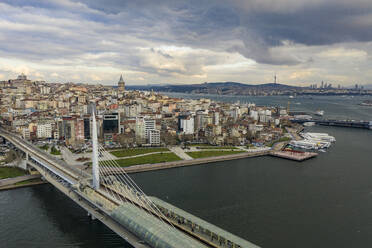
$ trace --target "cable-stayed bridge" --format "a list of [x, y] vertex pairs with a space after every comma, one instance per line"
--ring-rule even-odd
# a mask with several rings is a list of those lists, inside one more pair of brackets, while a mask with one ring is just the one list
[[[147, 196], [127, 174], [124, 169], [117, 164], [114, 157], [101, 146], [99, 145], [97, 137], [97, 129], [93, 127], [93, 147], [92, 168], [90, 173], [69, 165], [63, 161], [59, 160], [25, 140], [12, 133], [0, 128], [0, 135], [16, 149], [23, 154], [27, 165], [36, 169], [49, 182], [87, 211], [88, 215], [100, 221], [135, 247], [187, 248], [202, 247], [243, 247], [252, 248], [257, 246], [182, 210], [157, 198]], [[95, 118], [93, 114], [93, 126], [96, 127]]]

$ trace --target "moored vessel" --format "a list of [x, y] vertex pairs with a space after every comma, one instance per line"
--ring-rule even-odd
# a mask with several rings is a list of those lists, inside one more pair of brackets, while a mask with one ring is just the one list
[[323, 116], [324, 115], [324, 111], [322, 110], [317, 110], [315, 113], [315, 115], [319, 116]]

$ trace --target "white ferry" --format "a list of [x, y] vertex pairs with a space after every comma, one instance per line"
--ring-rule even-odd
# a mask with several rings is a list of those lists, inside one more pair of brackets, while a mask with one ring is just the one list
[[315, 124], [315, 122], [305, 122], [303, 125], [307, 127], [314, 126]]
[[313, 149], [317, 150], [319, 149], [323, 149], [323, 150], [330, 147], [332, 143], [336, 141], [336, 139], [332, 136], [331, 136], [326, 133], [316, 133], [307, 132], [299, 134], [305, 139], [299, 141], [295, 141], [295, 140], [291, 141], [290, 144], [291, 146], [303, 149]]
[[303, 149], [318, 149], [318, 147], [315, 142], [314, 142], [307, 140], [303, 140], [295, 141], [297, 140], [292, 140], [290, 143], [291, 146]]
[[310, 140], [304, 139], [306, 140], [294, 141], [294, 140], [290, 142], [290, 144], [291, 146], [303, 149], [308, 149], [312, 150], [325, 149], [329, 147], [330, 147], [331, 143], [329, 142], [322, 141]]
[[324, 115], [324, 111], [322, 110], [317, 110], [315, 113], [315, 115], [319, 116], [323, 116]]
[[324, 133], [320, 133], [304, 132], [306, 133], [301, 133], [301, 136], [305, 139], [313, 140], [318, 141], [334, 142], [336, 141], [335, 137], [328, 135], [330, 134]]

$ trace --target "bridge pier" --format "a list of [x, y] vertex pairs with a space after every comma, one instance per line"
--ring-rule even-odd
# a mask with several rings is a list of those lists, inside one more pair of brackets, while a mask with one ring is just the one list
[[16, 166], [24, 170], [27, 170], [27, 160], [23, 159], [18, 163], [18, 166]]

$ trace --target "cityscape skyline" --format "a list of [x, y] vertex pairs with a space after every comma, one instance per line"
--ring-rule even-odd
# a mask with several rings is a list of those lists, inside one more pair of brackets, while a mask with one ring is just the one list
[[123, 1], [1, 1], [0, 10], [7, 15], [0, 18], [0, 31], [3, 35], [0, 47], [0, 80], [14, 78], [21, 73], [27, 74], [31, 78], [53, 82], [101, 83], [107, 85], [112, 84], [112, 79], [123, 73], [129, 85], [154, 84], [182, 84], [229, 81], [248, 83], [271, 83], [275, 72], [278, 77], [278, 83], [302, 86], [323, 81], [346, 86], [357, 84], [369, 84], [372, 73], [370, 68], [372, 47], [371, 20], [372, 7], [365, 1], [317, 1], [313, 2], [288, 0], [279, 2], [267, 1], [233, 1], [229, 3], [202, 1], [199, 5], [195, 2], [169, 1], [131, 3]]
[[372, 126], [372, 2], [368, 0], [233, 0], [229, 1], [217, 0], [0, 0], [0, 137], [0, 221], [0, 247], [91, 247], [175, 248], [346, 247], [370, 247], [372, 240], [371, 154]]

